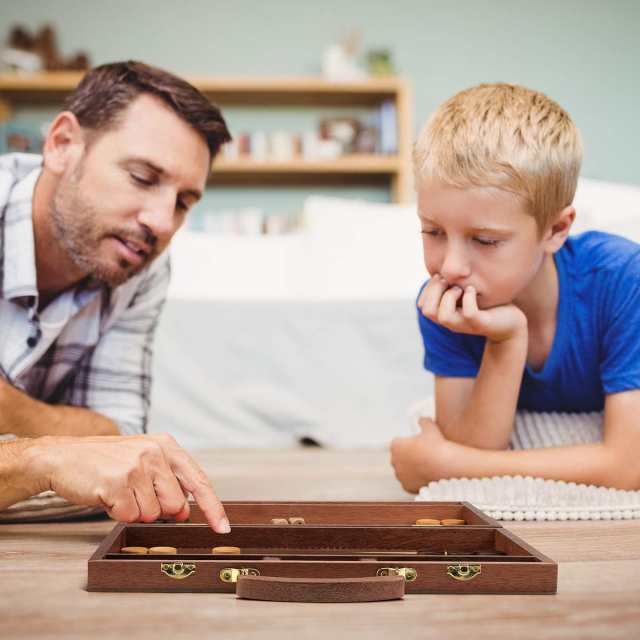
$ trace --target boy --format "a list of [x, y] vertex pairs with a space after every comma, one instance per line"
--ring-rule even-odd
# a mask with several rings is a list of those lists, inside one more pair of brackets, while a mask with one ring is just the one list
[[[428, 482], [444, 478], [526, 475], [627, 489], [640, 488], [640, 246], [620, 237], [594, 231], [568, 238], [576, 214], [572, 204], [581, 163], [582, 149], [579, 133], [567, 113], [543, 94], [519, 86], [496, 84], [477, 86], [453, 96], [431, 116], [415, 147], [414, 160], [425, 265], [432, 277], [421, 290], [417, 305], [425, 351], [424, 366], [435, 374], [436, 420], [421, 419], [421, 434], [392, 441], [392, 464], [404, 489], [415, 492]], [[604, 411], [604, 439], [599, 443], [532, 450], [508, 450], [516, 410], [573, 412]]]

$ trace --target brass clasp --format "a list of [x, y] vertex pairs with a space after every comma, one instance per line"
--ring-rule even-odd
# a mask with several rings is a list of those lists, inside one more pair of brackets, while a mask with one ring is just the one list
[[220, 580], [227, 583], [236, 583], [239, 576], [259, 576], [260, 572], [254, 568], [225, 568], [220, 571], [219, 576]]
[[161, 563], [161, 572], [171, 578], [179, 580], [187, 578], [196, 572], [196, 564], [186, 564], [182, 562], [174, 562], [172, 563]]
[[461, 581], [469, 581], [481, 574], [481, 564], [472, 565], [459, 563], [454, 565], [447, 565], [447, 575], [454, 579]]
[[404, 567], [400, 568], [396, 567], [386, 567], [378, 569], [377, 574], [379, 576], [394, 576], [399, 575], [405, 578], [406, 581], [409, 582], [416, 580], [418, 574], [416, 569], [408, 567]]

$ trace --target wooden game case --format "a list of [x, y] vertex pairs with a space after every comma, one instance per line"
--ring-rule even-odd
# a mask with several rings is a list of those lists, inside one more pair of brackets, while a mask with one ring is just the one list
[[[232, 528], [231, 534], [217, 534], [207, 525], [200, 509], [193, 503], [189, 521], [181, 523], [163, 521], [147, 524], [117, 524], [88, 561], [88, 590], [142, 592], [237, 592], [240, 597], [279, 600], [344, 601], [390, 599], [406, 593], [551, 594], [557, 590], [557, 564], [466, 502], [224, 502]], [[176, 555], [134, 555], [121, 552], [124, 547], [160, 547], [176, 547]], [[465, 524], [416, 526], [417, 519], [444, 520], [463, 520]], [[213, 547], [239, 546], [240, 554], [212, 553]]]

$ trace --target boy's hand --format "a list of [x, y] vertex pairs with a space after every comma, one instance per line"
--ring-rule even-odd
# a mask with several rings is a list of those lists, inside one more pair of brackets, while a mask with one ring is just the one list
[[391, 444], [391, 463], [394, 468], [395, 474], [404, 489], [409, 492], [417, 493], [421, 487], [432, 481], [450, 477], [452, 470], [452, 461], [450, 457], [450, 443], [446, 440], [437, 424], [431, 419], [424, 417], [419, 420], [421, 433], [414, 436], [398, 438], [394, 439]]
[[417, 303], [425, 317], [440, 325], [457, 333], [485, 336], [491, 342], [502, 342], [524, 332], [526, 335], [527, 321], [523, 312], [513, 304], [502, 305], [484, 310], [478, 308], [476, 290], [470, 285], [464, 291], [458, 286], [450, 287], [439, 274], [435, 274], [429, 281], [423, 290]]

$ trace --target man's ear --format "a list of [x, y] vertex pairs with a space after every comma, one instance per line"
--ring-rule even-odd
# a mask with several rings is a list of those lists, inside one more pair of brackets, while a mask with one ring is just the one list
[[65, 111], [58, 114], [50, 126], [46, 137], [43, 149], [44, 167], [57, 176], [62, 175], [68, 167], [81, 157], [84, 149], [84, 139], [81, 127], [75, 115], [69, 111]]
[[568, 236], [576, 214], [575, 209], [571, 204], [560, 211], [547, 231], [544, 238], [545, 244], [545, 249], [550, 253], [554, 253], [562, 247]]

